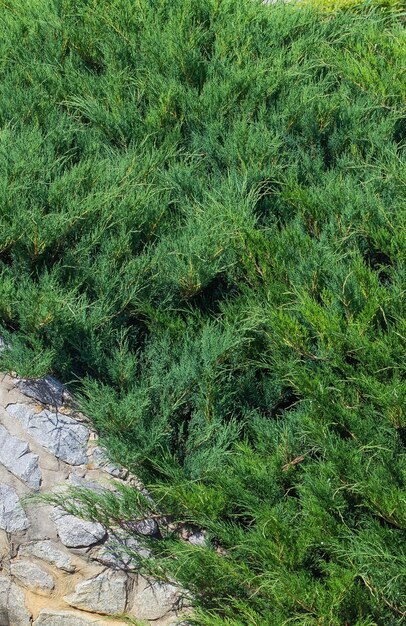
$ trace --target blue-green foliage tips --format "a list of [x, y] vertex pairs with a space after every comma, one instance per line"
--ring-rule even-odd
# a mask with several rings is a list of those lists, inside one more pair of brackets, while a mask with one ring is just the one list
[[[406, 49], [404, 23], [397, 15], [368, 8], [326, 14], [300, 4], [267, 6], [253, 0], [16, 0], [0, 3], [0, 325], [9, 348], [1, 353], [1, 368], [36, 377], [48, 372], [73, 385], [114, 458], [143, 477], [164, 513], [209, 533], [206, 548], [178, 541], [173, 533], [151, 542], [161, 573], [175, 577], [195, 594], [199, 626], [401, 626], [406, 616], [404, 347], [405, 335], [405, 82]], [[128, 494], [122, 502], [88, 503], [93, 515], [107, 523], [145, 511], [150, 503]]]

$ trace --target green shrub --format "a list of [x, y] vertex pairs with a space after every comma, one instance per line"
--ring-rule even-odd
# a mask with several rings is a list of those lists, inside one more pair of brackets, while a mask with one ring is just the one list
[[[212, 543], [206, 549], [177, 541], [171, 534], [152, 544], [159, 573], [176, 577], [195, 593], [200, 626], [280, 626], [284, 624], [339, 626], [400, 625], [405, 615], [405, 386], [404, 379], [405, 297], [405, 38], [402, 23], [392, 12], [362, 11], [326, 15], [312, 7], [268, 6], [252, 0], [15, 0], [0, 6], [4, 34], [0, 42], [0, 321], [11, 350], [2, 351], [2, 367], [29, 376], [50, 372], [73, 385], [114, 458], [140, 474], [163, 510], [184, 523], [206, 528]], [[123, 505], [89, 503], [88, 515], [131, 516], [149, 507], [130, 494]]]

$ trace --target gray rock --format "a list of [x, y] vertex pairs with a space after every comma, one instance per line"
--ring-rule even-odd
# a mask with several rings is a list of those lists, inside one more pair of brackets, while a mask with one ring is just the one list
[[54, 413], [46, 409], [36, 414], [29, 405], [16, 403], [8, 405], [7, 410], [9, 414], [17, 418], [22, 425], [27, 431], [30, 436], [56, 456], [58, 458], [72, 465], [79, 465], [87, 462], [87, 456], [86, 452], [88, 439], [90, 434], [88, 428], [81, 424], [71, 417], [58, 413]]
[[19, 501], [17, 493], [11, 486], [1, 483], [0, 486], [0, 528], [8, 532], [16, 532], [26, 530], [30, 524], [28, 519]]
[[61, 541], [66, 547], [87, 547], [95, 544], [102, 540], [106, 535], [106, 531], [101, 524], [83, 520], [73, 515], [68, 514], [59, 509], [55, 509], [51, 516], [56, 525], [58, 534]]
[[153, 519], [148, 519], [137, 522], [128, 522], [129, 531], [130, 530], [144, 536], [153, 536], [159, 534], [159, 528], [157, 522]]
[[0, 354], [7, 348], [6, 343], [3, 337], [1, 335], [0, 337]]
[[39, 566], [27, 560], [16, 560], [10, 564], [10, 573], [26, 587], [31, 590], [41, 594], [42, 593], [48, 594], [55, 586], [52, 576], [48, 574], [48, 572]]
[[93, 578], [79, 583], [76, 587], [74, 593], [64, 597], [64, 600], [70, 605], [79, 609], [111, 615], [125, 612], [127, 597], [127, 589], [126, 587], [127, 579], [126, 575], [121, 572], [116, 572], [106, 571]]
[[4, 576], [0, 576], [0, 626], [31, 626], [31, 616], [25, 606], [24, 595], [21, 589], [8, 578]]
[[89, 616], [83, 617], [78, 613], [70, 611], [58, 611], [47, 609], [42, 609], [38, 617], [32, 626], [90, 626], [96, 624], [101, 626], [107, 622], [100, 622], [100, 616], [94, 616], [94, 618]]
[[40, 379], [24, 379], [17, 382], [17, 387], [27, 396], [34, 399], [42, 404], [51, 405], [58, 408], [63, 405], [65, 386], [50, 375], [44, 378]]
[[137, 557], [150, 557], [151, 551], [143, 547], [137, 540], [132, 537], [127, 537], [124, 535], [117, 534], [115, 535], [110, 535], [107, 541], [102, 545], [91, 553], [91, 558], [111, 568], [126, 571], [139, 569], [140, 562]]
[[68, 483], [75, 487], [83, 487], [95, 491], [102, 492], [106, 490], [101, 484], [94, 481], [90, 480], [85, 476], [80, 476], [75, 473], [71, 472], [68, 477]]
[[35, 557], [55, 566], [60, 569], [69, 573], [73, 573], [76, 569], [76, 568], [71, 559], [69, 554], [62, 551], [55, 542], [48, 540], [44, 540], [21, 545], [19, 549], [19, 556], [24, 556]]
[[107, 455], [105, 450], [99, 446], [98, 447], [93, 448], [92, 455], [92, 460], [95, 468], [99, 468], [102, 469], [114, 477], [124, 480], [128, 477], [128, 471], [123, 467], [110, 462]]
[[8, 559], [10, 552], [11, 548], [9, 539], [7, 534], [4, 530], [0, 530], [0, 570], [3, 570], [2, 565], [3, 561], [8, 561]]
[[11, 435], [4, 427], [0, 425], [0, 463], [16, 476], [24, 481], [35, 489], [39, 488], [42, 476], [40, 468], [38, 466], [38, 455], [31, 453], [28, 443]]
[[140, 576], [138, 586], [135, 595], [133, 604], [131, 608], [130, 615], [136, 616], [139, 620], [156, 620], [162, 618], [170, 612], [177, 609], [180, 601], [179, 589], [170, 583], [159, 583], [155, 581], [148, 581]]
[[201, 531], [198, 531], [189, 536], [188, 541], [193, 545], [202, 547], [206, 545], [206, 537], [205, 533]]

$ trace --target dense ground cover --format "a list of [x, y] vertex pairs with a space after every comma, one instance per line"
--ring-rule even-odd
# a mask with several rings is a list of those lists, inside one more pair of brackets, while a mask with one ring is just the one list
[[[202, 610], [197, 623], [218, 626], [314, 625], [389, 626], [400, 624], [405, 615], [405, 433], [403, 364], [405, 331], [405, 41], [402, 23], [393, 13], [363, 10], [326, 15], [310, 7], [266, 6], [251, 0], [16, 0], [0, 4], [2, 35], [0, 43], [0, 322], [12, 349], [3, 352], [1, 366], [28, 376], [53, 373], [76, 387], [114, 457], [142, 475], [164, 511], [208, 530], [210, 545], [204, 548], [178, 542], [170, 535], [152, 544], [162, 571], [174, 575], [193, 591]], [[129, 493], [124, 504], [90, 502], [91, 515], [125, 519], [149, 506]]]

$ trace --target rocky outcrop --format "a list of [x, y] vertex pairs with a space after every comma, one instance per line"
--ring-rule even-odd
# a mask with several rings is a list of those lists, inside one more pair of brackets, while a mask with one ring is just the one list
[[23, 559], [18, 559], [10, 563], [10, 572], [14, 579], [28, 589], [40, 594], [44, 593], [46, 595], [53, 590], [55, 585], [53, 577], [44, 568], [29, 560]]
[[0, 425], [0, 463], [16, 476], [24, 481], [35, 489], [39, 488], [41, 481], [41, 471], [38, 465], [38, 455], [32, 453], [27, 442], [11, 435], [4, 427]]
[[71, 465], [81, 465], [87, 463], [87, 445], [89, 438], [89, 429], [71, 417], [45, 409], [38, 412], [35, 407], [22, 403], [16, 403], [7, 407], [9, 414], [15, 417], [21, 424], [28, 435], [49, 451], [57, 458]]
[[25, 600], [23, 591], [15, 584], [11, 581], [9, 577], [0, 576], [0, 622], [1, 626], [31, 626], [31, 616], [25, 605]]
[[17, 494], [14, 488], [4, 483], [0, 483], [0, 528], [8, 533], [14, 533], [25, 530], [29, 527], [29, 521], [21, 505]]
[[147, 581], [140, 581], [137, 593], [134, 597], [133, 603], [131, 608], [134, 615], [136, 614], [141, 620], [155, 620], [159, 619], [161, 610], [165, 610], [169, 613], [176, 606], [179, 599], [179, 591], [175, 586], [167, 583], [162, 583]]
[[19, 557], [29, 557], [43, 561], [63, 571], [70, 573], [75, 572], [76, 568], [69, 554], [62, 551], [55, 542], [48, 540], [36, 541], [21, 545], [19, 551]]
[[[149, 552], [140, 545], [135, 537], [129, 536], [119, 529], [113, 533], [98, 523], [86, 521], [52, 505], [37, 505], [26, 496], [51, 491], [62, 486], [83, 485], [93, 489], [109, 488], [110, 482], [134, 480], [125, 469], [110, 463], [86, 417], [76, 412], [63, 385], [51, 377], [38, 381], [25, 381], [5, 376], [0, 381], [0, 626], [90, 626], [123, 626], [126, 622], [118, 616], [126, 615], [159, 626], [179, 623], [182, 612], [183, 594], [175, 585], [146, 579], [137, 572], [137, 555], [146, 556]], [[159, 532], [156, 520], [147, 520], [133, 530], [146, 535]], [[123, 553], [122, 546], [130, 548], [133, 555]]]
[[106, 536], [106, 532], [104, 528], [101, 524], [87, 521], [70, 514], [65, 513], [63, 510], [56, 508], [51, 515], [51, 519], [55, 522], [58, 536], [65, 547], [76, 548], [88, 547], [98, 543]]
[[20, 380], [16, 382], [18, 388], [22, 391], [24, 395], [37, 401], [45, 405], [49, 405], [56, 409], [62, 407], [65, 400], [69, 399], [69, 395], [67, 393], [63, 384], [51, 376], [46, 376], [45, 378], [41, 379]]
[[[96, 624], [98, 626], [110, 626], [114, 622], [104, 620], [98, 615], [93, 614], [93, 615], [70, 611], [42, 609], [39, 614], [38, 618], [34, 621], [34, 626], [91, 626]], [[119, 622], [115, 622], [117, 625]]]
[[109, 614], [121, 614], [126, 610], [127, 600], [127, 577], [124, 573], [107, 570], [92, 578], [78, 583], [73, 594], [65, 596], [65, 600], [70, 606], [94, 612]]

